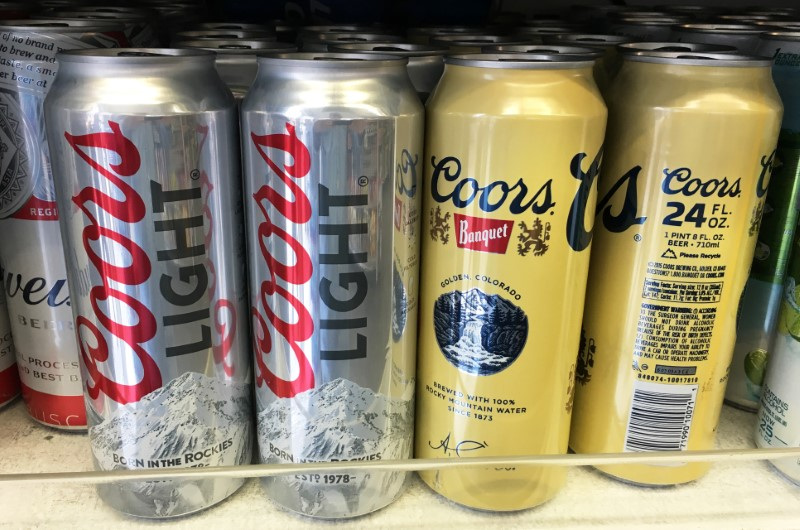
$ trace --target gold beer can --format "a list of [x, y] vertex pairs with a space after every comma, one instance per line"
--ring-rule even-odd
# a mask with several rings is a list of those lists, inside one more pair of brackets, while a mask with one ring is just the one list
[[[446, 57], [445, 72], [428, 103], [422, 220], [423, 234], [417, 386], [416, 456], [453, 458], [566, 453], [567, 447], [575, 362], [587, 274], [596, 189], [607, 110], [592, 77], [591, 57], [523, 54], [477, 54]], [[420, 472], [422, 479], [435, 491], [460, 504], [479, 509], [502, 511], [532, 507], [553, 497], [565, 482], [565, 468], [495, 467]]]
[[[570, 445], [577, 453], [712, 450], [734, 345], [737, 310], [751, 263], [772, 168], [783, 107], [771, 77], [769, 59], [729, 54], [643, 51], [625, 52], [621, 69], [608, 93], [609, 124], [603, 169], [598, 186], [597, 218], [581, 340], [576, 371], [576, 391]], [[626, 481], [647, 484], [677, 484], [697, 479], [709, 469], [707, 463], [680, 463], [676, 465], [625, 465], [600, 467], [601, 471]]]

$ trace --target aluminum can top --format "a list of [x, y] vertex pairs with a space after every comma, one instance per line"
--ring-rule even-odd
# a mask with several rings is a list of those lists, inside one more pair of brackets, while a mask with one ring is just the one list
[[[61, 69], [59, 75], [84, 75], [90, 77], [95, 77], [104, 73], [103, 77], [109, 77], [109, 73], [116, 79], [127, 77], [143, 77], [142, 69], [155, 76], [163, 69], [171, 71], [178, 69], [183, 70], [200, 67], [204, 68], [215, 63], [216, 54], [210, 51], [197, 49], [153, 48], [109, 48], [107, 49], [84, 49], [59, 52], [56, 57]], [[132, 90], [127, 90], [125, 94], [132, 94]], [[159, 103], [154, 99], [153, 104]]]
[[385, 33], [394, 34], [397, 33], [383, 26], [371, 25], [349, 25], [345, 24], [339, 25], [334, 24], [330, 25], [318, 25], [306, 26], [298, 28], [298, 32], [302, 35], [308, 35], [332, 33]]
[[369, 55], [353, 53], [307, 52], [295, 52], [291, 53], [279, 53], [262, 55], [258, 55], [259, 66], [269, 67], [273, 66], [280, 67], [292, 67], [309, 68], [317, 70], [329, 70], [338, 71], [405, 66], [408, 62], [408, 58], [389, 55]]
[[[792, 42], [800, 41], [800, 31], [770, 31], [762, 34], [761, 37], [762, 40], [774, 40]], [[800, 26], [799, 24], [798, 30], [800, 30]]]
[[96, 12], [85, 10], [60, 10], [54, 11], [50, 14], [53, 18], [61, 19], [92, 19], [128, 21], [142, 21], [149, 22], [151, 17], [147, 15], [138, 13], [120, 13], [100, 11]]
[[268, 31], [248, 31], [234, 30], [190, 30], [176, 32], [173, 36], [173, 41], [204, 39], [245, 39], [249, 38], [268, 39], [270, 38], [275, 40], [275, 33]]
[[615, 21], [612, 26], [628, 25], [643, 26], [670, 26], [683, 23], [686, 19], [682, 17], [670, 16], [659, 16], [657, 17], [623, 17]]
[[265, 39], [199, 39], [180, 41], [177, 43], [183, 48], [193, 48], [213, 51], [220, 55], [252, 55], [263, 52], [292, 52], [297, 50], [296, 45], [289, 43], [277, 42], [273, 40]]
[[553, 43], [557, 44], [572, 45], [590, 48], [595, 48], [604, 49], [626, 43], [631, 42], [632, 38], [625, 36], [601, 34], [576, 33], [570, 34], [562, 34], [547, 36], [544, 39], [547, 44]]
[[482, 53], [491, 54], [523, 53], [543, 55], [576, 55], [581, 56], [589, 60], [598, 58], [602, 56], [602, 51], [595, 48], [581, 47], [577, 46], [555, 45], [538, 44], [528, 45], [500, 45], [483, 46]]
[[433, 36], [438, 35], [461, 34], [480, 34], [486, 29], [478, 26], [424, 26], [420, 27], [412, 27], [407, 30], [407, 34], [410, 36], [418, 35]]
[[529, 44], [531, 40], [527, 40], [518, 36], [495, 35], [475, 34], [466, 34], [462, 35], [440, 35], [431, 39], [431, 44], [447, 46], [452, 49], [462, 46], [480, 46], [503, 43], [510, 44]]
[[657, 10], [674, 13], [689, 15], [700, 15], [718, 12], [719, 8], [707, 6], [691, 4], [685, 5], [674, 5], [664, 4], [655, 6]]
[[202, 22], [194, 24], [190, 30], [232, 30], [247, 31], [266, 32], [270, 33], [274, 32], [274, 25], [266, 24], [249, 23], [241, 22]]
[[313, 43], [348, 42], [398, 42], [403, 40], [401, 36], [385, 33], [357, 32], [329, 32], [331, 33], [309, 34], [301, 38], [302, 44]]
[[582, 27], [578, 25], [536, 25], [534, 26], [524, 26], [515, 28], [512, 32], [513, 35], [532, 35], [536, 36], [539, 35], [556, 34], [573, 33], [581, 31]]
[[686, 23], [676, 25], [675, 29], [684, 32], [731, 34], [756, 34], [761, 33], [765, 30], [755, 25], [749, 24], [708, 23], [704, 24]]
[[690, 66], [719, 67], [771, 67], [772, 62], [771, 58], [748, 55], [717, 53], [649, 51], [636, 50], [623, 54], [625, 60], [640, 62], [644, 62]]
[[100, 14], [101, 13], [116, 14], [121, 16], [136, 17], [141, 17], [150, 19], [154, 19], [158, 17], [158, 12], [153, 9], [142, 7], [116, 6], [106, 5], [95, 6], [94, 5], [77, 5], [68, 9], [71, 11], [80, 11]]
[[481, 53], [477, 54], [452, 55], [445, 57], [445, 64], [450, 65], [483, 68], [518, 70], [549, 70], [591, 68], [593, 64], [593, 57], [588, 56], [546, 53], [532, 54], [519, 53], [515, 54], [497, 53]]
[[768, 6], [759, 5], [755, 6], [749, 6], [743, 11], [748, 14], [763, 15], [794, 16], [798, 14], [798, 10], [793, 7]]
[[38, 19], [6, 20], [0, 22], [0, 31], [43, 32], [62, 34], [96, 32], [122, 31], [125, 28], [121, 22], [104, 21], [83, 19], [36, 18]]
[[725, 14], [715, 17], [718, 22], [725, 24], [741, 24], [750, 25], [759, 22], [780, 21], [783, 17], [772, 15], [735, 14]]
[[629, 19], [636, 18], [657, 18], [670, 15], [666, 10], [653, 9], [655, 10], [635, 9], [630, 9], [612, 15], [612, 18], [625, 18]]
[[663, 41], [665, 42], [630, 42], [621, 44], [617, 46], [618, 51], [623, 54], [632, 53], [639, 51], [678, 52], [724, 53], [737, 53], [739, 48], [729, 45], [701, 43]]
[[389, 43], [385, 42], [353, 42], [349, 43], [342, 43], [329, 46], [329, 51], [334, 52], [356, 52], [370, 54], [380, 54], [405, 57], [423, 57], [442, 56], [448, 54], [448, 49], [440, 46], [399, 42], [393, 42]]

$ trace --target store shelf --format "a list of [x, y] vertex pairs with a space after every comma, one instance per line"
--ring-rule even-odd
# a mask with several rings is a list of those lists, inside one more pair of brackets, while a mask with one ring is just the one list
[[[567, 486], [553, 501], [535, 509], [503, 514], [480, 512], [458, 506], [433, 493], [416, 476], [410, 479], [406, 491], [397, 502], [374, 514], [341, 523], [351, 527], [388, 528], [426, 527], [447, 528], [519, 528], [535, 526], [554, 528], [641, 528], [646, 527], [673, 528], [724, 528], [800, 527], [800, 489], [779, 475], [765, 462], [717, 463], [702, 480], [678, 487], [652, 488], [636, 487], [613, 480], [589, 468], [574, 468], [569, 471]], [[85, 528], [95, 525], [104, 528], [170, 527], [179, 528], [323, 528], [334, 524], [299, 517], [276, 506], [265, 497], [257, 480], [252, 479], [230, 499], [201, 513], [174, 520], [154, 522], [127, 517], [109, 508], [99, 500], [92, 485], [13, 483], [0, 484], [1, 527], [22, 528], [38, 527]], [[38, 473], [91, 470], [90, 452], [85, 435], [58, 431], [41, 426], [28, 418], [22, 403], [18, 401], [0, 412], [0, 473]], [[724, 406], [717, 444], [720, 449], [751, 448], [754, 415]]]

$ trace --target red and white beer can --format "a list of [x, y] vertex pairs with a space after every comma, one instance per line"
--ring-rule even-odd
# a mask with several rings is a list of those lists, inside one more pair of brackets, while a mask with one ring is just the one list
[[[249, 464], [252, 454], [251, 374], [245, 279], [244, 233], [236, 108], [233, 97], [216, 72], [212, 51], [159, 49], [77, 50], [59, 55], [61, 70], [45, 105], [61, 220], [86, 398], [90, 442], [96, 467], [101, 470], [200, 467]], [[119, 511], [142, 517], [173, 517], [197, 511], [224, 499], [241, 487], [242, 479], [165, 480], [106, 484], [99, 486], [100, 497]]]

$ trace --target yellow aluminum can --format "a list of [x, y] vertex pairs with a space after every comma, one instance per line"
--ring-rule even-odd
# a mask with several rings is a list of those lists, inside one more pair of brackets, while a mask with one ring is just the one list
[[[724, 54], [634, 51], [625, 54], [623, 64], [608, 93], [609, 124], [604, 165], [598, 186], [597, 214], [581, 344], [576, 372], [577, 380], [570, 446], [579, 453], [712, 450], [735, 339], [737, 310], [749, 271], [774, 158], [782, 106], [771, 77], [769, 59]], [[706, 472], [710, 464], [690, 463], [672, 466], [630, 465], [600, 467], [602, 471], [627, 481], [646, 484], [677, 484], [697, 479]]]
[[[422, 249], [415, 450], [416, 457], [468, 457], [566, 453], [572, 403], [572, 388], [588, 265], [596, 189], [607, 111], [592, 77], [591, 57], [517, 54], [477, 54], [447, 57], [444, 75], [428, 104], [422, 218]], [[431, 489], [460, 504], [486, 510], [516, 510], [540, 504], [554, 496], [565, 482], [564, 468], [504, 468], [464, 469], [419, 473]]]

